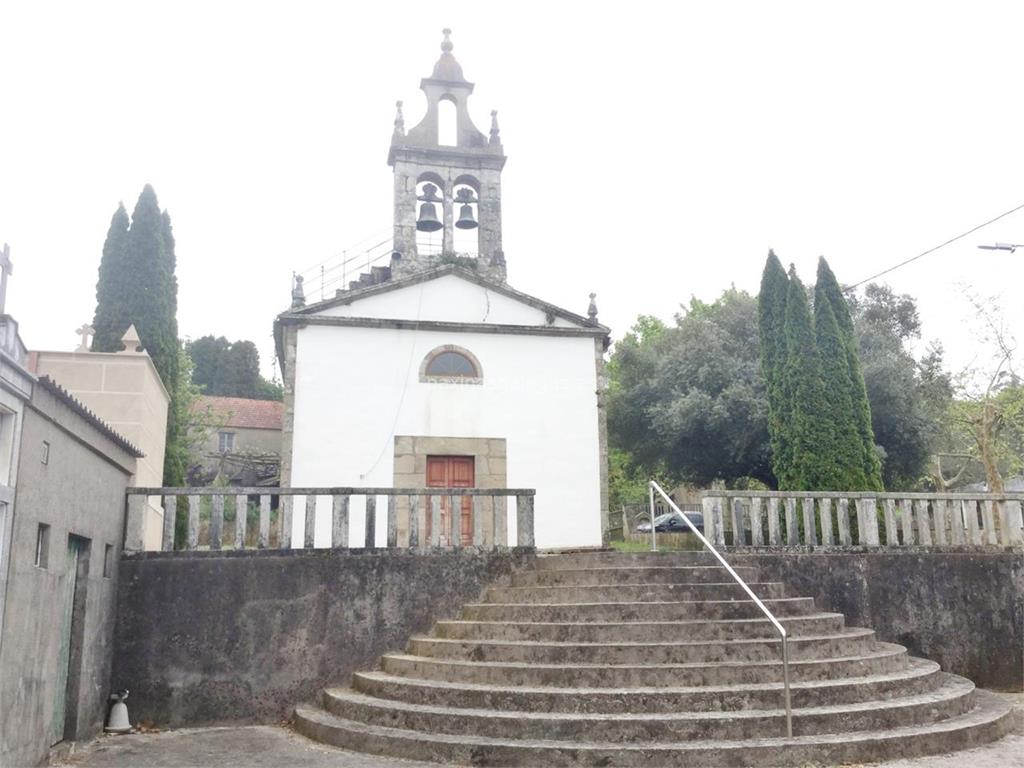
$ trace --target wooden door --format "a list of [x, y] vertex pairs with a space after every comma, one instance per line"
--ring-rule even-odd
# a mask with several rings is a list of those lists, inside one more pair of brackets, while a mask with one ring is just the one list
[[[457, 456], [427, 456], [427, 487], [456, 488], [472, 488], [475, 484], [475, 462], [473, 457]], [[462, 546], [472, 545], [473, 539], [472, 498], [464, 495], [461, 499], [460, 521], [461, 541]], [[441, 497], [440, 540], [442, 545], [450, 545], [451, 518], [450, 497]], [[431, 534], [431, 517], [428, 513], [426, 521], [426, 535], [429, 541]]]
[[71, 647], [74, 631], [74, 610], [79, 568], [80, 540], [71, 536], [68, 541], [63, 579], [63, 601], [61, 621], [61, 631], [59, 639], [57, 673], [52, 712], [52, 736], [50, 740], [51, 746], [65, 739], [67, 715], [67, 701]]

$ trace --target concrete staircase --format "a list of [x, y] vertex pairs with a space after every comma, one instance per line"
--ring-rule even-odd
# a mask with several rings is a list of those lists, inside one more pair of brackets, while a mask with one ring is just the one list
[[789, 630], [794, 739], [785, 738], [780, 644], [770, 624], [708, 553], [592, 553], [538, 556], [534, 569], [514, 573], [510, 585], [489, 588], [481, 602], [465, 605], [460, 619], [439, 621], [430, 635], [412, 638], [405, 653], [385, 654], [378, 670], [354, 674], [351, 689], [325, 689], [319, 706], [297, 706], [294, 721], [298, 731], [321, 742], [370, 753], [467, 765], [500, 766], [794, 766], [873, 761], [947, 752], [995, 740], [1011, 730], [1010, 707], [965, 679], [941, 672], [935, 663], [910, 657], [903, 647], [878, 641], [871, 630], [846, 627], [842, 615], [820, 611], [811, 598], [787, 596], [780, 583], [762, 582], [754, 568], [735, 569]]

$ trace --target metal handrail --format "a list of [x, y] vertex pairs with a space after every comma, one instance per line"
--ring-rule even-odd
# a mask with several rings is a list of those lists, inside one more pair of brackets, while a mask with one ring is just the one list
[[792, 738], [792, 714], [790, 688], [788, 641], [788, 634], [785, 628], [707, 539], [694, 525], [685, 514], [655, 481], [651, 480], [649, 484], [649, 492], [651, 515], [652, 551], [657, 551], [657, 544], [654, 519], [654, 495], [656, 491], [672, 509], [681, 516], [692, 531], [747, 594], [768, 619], [780, 636], [782, 651], [784, 692], [787, 737]]

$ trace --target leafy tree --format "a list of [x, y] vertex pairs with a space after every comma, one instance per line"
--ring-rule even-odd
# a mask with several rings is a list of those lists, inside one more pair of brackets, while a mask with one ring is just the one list
[[750, 475], [768, 483], [773, 482], [767, 448], [767, 410], [757, 344], [757, 303], [750, 295], [732, 288], [710, 305], [695, 299], [675, 317], [675, 327], [667, 327], [652, 318], [641, 318], [631, 334], [617, 344], [610, 363], [609, 427], [611, 447], [628, 453], [633, 466], [642, 466], [644, 476], [661, 475], [680, 481], [705, 485], [719, 478], [733, 485]]
[[186, 347], [195, 364], [192, 380], [204, 394], [262, 399], [282, 400], [283, 391], [279, 384], [268, 381], [260, 375], [259, 353], [254, 343], [246, 340], [231, 342], [223, 336], [219, 337], [208, 335], [187, 343]]

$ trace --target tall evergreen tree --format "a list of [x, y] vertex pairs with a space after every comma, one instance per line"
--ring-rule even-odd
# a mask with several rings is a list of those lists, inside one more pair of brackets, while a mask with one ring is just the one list
[[814, 305], [814, 328], [828, 413], [834, 432], [834, 457], [839, 483], [835, 488], [846, 490], [869, 490], [864, 473], [862, 452], [863, 448], [853, 404], [852, 387], [847, 361], [846, 344], [830, 303], [817, 290]]
[[821, 372], [821, 367], [806, 290], [791, 265], [786, 301], [784, 329], [786, 356], [783, 374], [783, 387], [789, 398], [784, 431], [791, 453], [788, 464], [779, 480], [780, 490], [841, 490], [841, 478], [835, 458], [836, 431], [829, 413]]
[[859, 343], [849, 308], [838, 282], [823, 256], [819, 259], [815, 292], [815, 304], [828, 303], [838, 326], [845, 354], [846, 384], [849, 394], [852, 411], [852, 419], [859, 437], [861, 462], [864, 481], [863, 490], [882, 491], [881, 461], [876, 450], [871, 411], [859, 355]]
[[[150, 356], [171, 398], [167, 440], [170, 447], [180, 441], [180, 420], [172, 415], [178, 410], [177, 393], [181, 351], [177, 333], [177, 285], [175, 275], [174, 243], [169, 216], [161, 212], [153, 186], [145, 185], [132, 214], [130, 226], [125, 226], [127, 218], [122, 205], [115, 214], [104, 249], [97, 287], [97, 306], [93, 325], [95, 332], [93, 351], [116, 352], [123, 348], [120, 339], [131, 324], [135, 325], [144, 348]], [[185, 477], [171, 458], [176, 452], [169, 450], [165, 453], [164, 484], [179, 485]]]
[[786, 357], [785, 336], [784, 332], [786, 297], [788, 290], [788, 278], [785, 270], [774, 252], [770, 249], [763, 273], [758, 300], [758, 314], [762, 372], [766, 386], [768, 405], [768, 420], [771, 445], [773, 471], [781, 486], [788, 474], [791, 458], [785, 430], [787, 398], [784, 389], [784, 366]]
[[122, 347], [120, 339], [132, 321], [129, 317], [130, 307], [123, 299], [130, 291], [128, 284], [130, 272], [127, 266], [127, 238], [131, 221], [122, 202], [113, 215], [103, 248], [97, 287], [97, 305], [93, 326], [95, 333], [92, 343], [92, 351], [119, 351]]

